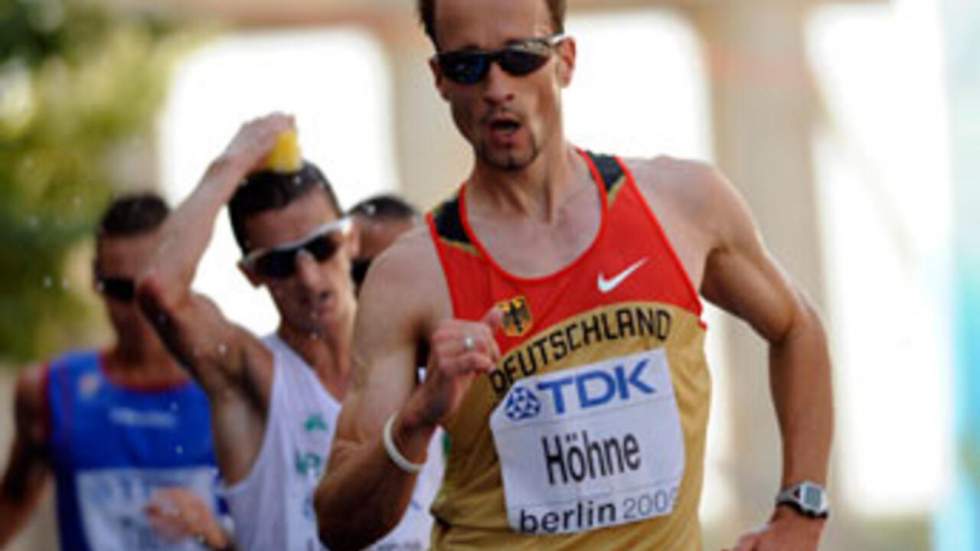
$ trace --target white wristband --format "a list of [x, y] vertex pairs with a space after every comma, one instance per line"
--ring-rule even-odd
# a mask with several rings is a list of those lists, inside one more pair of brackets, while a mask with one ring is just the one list
[[383, 431], [383, 443], [386, 451], [389, 457], [399, 468], [408, 473], [413, 474], [419, 473], [425, 465], [424, 463], [413, 463], [403, 456], [396, 447], [392, 437], [392, 429], [396, 415], [394, 413], [386, 422]]

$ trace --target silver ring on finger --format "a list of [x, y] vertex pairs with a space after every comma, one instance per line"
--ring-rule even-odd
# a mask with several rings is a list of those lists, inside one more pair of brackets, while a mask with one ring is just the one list
[[465, 335], [463, 339], [463, 348], [465, 352], [472, 352], [475, 348], [475, 339], [470, 335]]

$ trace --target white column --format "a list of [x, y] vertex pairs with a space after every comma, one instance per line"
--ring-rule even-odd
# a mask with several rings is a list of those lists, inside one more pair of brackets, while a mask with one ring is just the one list
[[472, 159], [469, 147], [455, 128], [448, 107], [435, 89], [428, 61], [434, 50], [418, 24], [411, 18], [401, 17], [387, 20], [383, 28], [375, 28], [378, 39], [383, 42], [391, 71], [393, 84], [394, 118], [392, 128], [395, 135], [396, 158], [404, 195], [420, 208], [427, 210], [449, 195], [468, 173]]

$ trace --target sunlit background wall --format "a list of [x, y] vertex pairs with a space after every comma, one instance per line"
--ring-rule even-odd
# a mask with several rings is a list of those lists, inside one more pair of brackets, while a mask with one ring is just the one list
[[[835, 511], [823, 548], [851, 550], [975, 549], [976, 509], [969, 509], [971, 477], [959, 474], [963, 420], [972, 409], [955, 401], [967, 362], [957, 347], [957, 328], [976, 311], [956, 287], [966, 246], [956, 237], [977, 227], [961, 220], [966, 207], [963, 159], [977, 148], [961, 144], [980, 133], [980, 108], [972, 112], [972, 127], [955, 131], [965, 89], [977, 90], [977, 77], [956, 79], [969, 59], [980, 60], [980, 8], [967, 2], [907, 0], [814, 4], [799, 10], [796, 2], [693, 3], [679, 0], [645, 8], [619, 9], [616, 2], [572, 1], [568, 30], [578, 41], [578, 70], [564, 98], [568, 137], [585, 148], [631, 156], [670, 155], [717, 163], [745, 193], [777, 255], [818, 301], [830, 334], [835, 370], [837, 421], [831, 490]], [[431, 50], [405, 8], [385, 8], [382, 2], [344, 2], [336, 11], [297, 1], [284, 4], [296, 17], [273, 15], [259, 3], [215, 2], [206, 5], [232, 22], [209, 33], [179, 58], [143, 149], [150, 180], [175, 204], [187, 194], [244, 120], [275, 110], [296, 114], [304, 155], [324, 168], [345, 206], [380, 191], [399, 191], [425, 209], [450, 192], [465, 175], [469, 157], [432, 85], [424, 63]], [[778, 484], [778, 448], [765, 384], [765, 353], [757, 344], [744, 345], [744, 328], [714, 309], [708, 309], [709, 351], [714, 387], [703, 510], [707, 550], [729, 545], [745, 530], [764, 521]], [[238, 254], [223, 214], [194, 286], [215, 299], [229, 317], [259, 334], [273, 330], [278, 319], [264, 291], [251, 288], [234, 267]], [[800, 177], [776, 177], [750, 167], [766, 160], [746, 153], [778, 142], [796, 143], [802, 160], [772, 172]], [[787, 121], [781, 110], [737, 101], [781, 87], [803, 98], [788, 111], [801, 117]], [[779, 41], [756, 40], [751, 29], [757, 24], [798, 45], [801, 64], [782, 51]], [[37, 525], [15, 549], [45, 548], [51, 542]], [[812, 223], [781, 220], [783, 207], [814, 213]], [[780, 128], [799, 129], [793, 136], [771, 135]], [[84, 273], [75, 274], [78, 289], [85, 289]], [[9, 431], [10, 407], [0, 417]], [[8, 84], [0, 101], [12, 102]], [[746, 182], [737, 175], [762, 173]], [[194, 14], [188, 3], [171, 3]], [[966, 52], [950, 62], [949, 51]]]

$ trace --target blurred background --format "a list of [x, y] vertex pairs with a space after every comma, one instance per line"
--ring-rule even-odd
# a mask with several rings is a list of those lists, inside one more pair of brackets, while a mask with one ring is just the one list
[[[564, 101], [568, 136], [582, 147], [632, 156], [668, 155], [704, 159], [717, 164], [746, 196], [773, 253], [820, 307], [830, 333], [835, 363], [837, 426], [830, 490], [835, 507], [824, 550], [979, 550], [980, 540], [980, 368], [980, 307], [980, 2], [967, 0], [569, 0], [568, 32], [578, 39], [579, 66]], [[426, 62], [432, 50], [414, 19], [413, 2], [381, 0], [0, 0], [0, 463], [6, 465], [12, 426], [11, 384], [18, 369], [73, 347], [107, 345], [111, 336], [90, 279], [94, 220], [113, 194], [157, 188], [174, 204], [183, 198], [244, 120], [276, 109], [296, 114], [304, 155], [325, 169], [345, 206], [380, 191], [398, 191], [424, 209], [450, 193], [465, 175], [471, 157], [433, 88]], [[745, 326], [709, 309], [709, 349], [715, 386], [703, 511], [706, 549], [718, 549], [767, 519], [780, 478], [778, 433], [768, 391], [764, 346]], [[236, 252], [224, 217], [194, 285], [217, 300], [227, 315], [257, 332], [270, 331], [277, 321], [270, 301], [233, 270]], [[12, 549], [55, 549], [50, 503]]]

